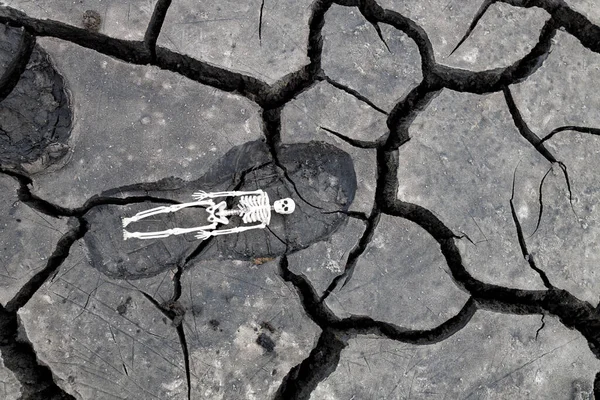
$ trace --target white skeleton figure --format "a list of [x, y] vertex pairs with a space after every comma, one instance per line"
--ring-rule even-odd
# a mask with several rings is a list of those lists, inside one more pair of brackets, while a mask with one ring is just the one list
[[[124, 241], [130, 238], [147, 239], [165, 238], [174, 235], [179, 235], [196, 232], [196, 238], [202, 240], [215, 236], [241, 232], [253, 229], [263, 229], [270, 223], [271, 209], [281, 214], [291, 214], [295, 209], [295, 202], [290, 198], [275, 201], [271, 207], [267, 193], [260, 189], [253, 191], [231, 191], [208, 193], [203, 191], [195, 192], [192, 197], [197, 201], [169, 206], [162, 206], [140, 212], [133, 216], [122, 219], [124, 229], [133, 222], [158, 214], [175, 212], [188, 207], [203, 206], [209, 215], [207, 219], [210, 224], [191, 228], [177, 228], [152, 232], [130, 232], [123, 229]], [[241, 226], [227, 229], [217, 230], [218, 224], [228, 225], [229, 221], [228, 217], [233, 215], [240, 216], [244, 224], [259, 222], [258, 224]], [[241, 197], [236, 208], [228, 209], [225, 200], [216, 204], [212, 199], [221, 197]]]

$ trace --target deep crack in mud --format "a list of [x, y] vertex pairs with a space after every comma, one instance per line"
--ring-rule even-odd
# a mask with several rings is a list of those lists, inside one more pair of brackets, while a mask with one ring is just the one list
[[[246, 172], [265, 169], [277, 176], [278, 191], [292, 193], [325, 225], [335, 226], [334, 216], [350, 216], [362, 221], [364, 228], [340, 273], [333, 277], [321, 295], [303, 274], [291, 272], [288, 262], [288, 245], [298, 251], [314, 242], [296, 243], [291, 231], [271, 232], [276, 238], [261, 253], [246, 242], [240, 248], [251, 249], [245, 258], [270, 260], [278, 255], [279, 278], [294, 288], [304, 312], [322, 330], [310, 354], [286, 373], [275, 395], [276, 399], [308, 399], [319, 384], [337, 369], [350, 340], [358, 336], [371, 335], [404, 343], [423, 345], [441, 342], [468, 326], [476, 311], [483, 310], [520, 315], [541, 314], [541, 325], [535, 333], [536, 340], [545, 326], [545, 316], [555, 316], [565, 327], [578, 331], [586, 340], [593, 354], [600, 359], [600, 315], [596, 307], [553, 284], [528, 248], [515, 206], [514, 177], [510, 208], [522, 255], [544, 284], [545, 290], [518, 289], [487, 283], [474, 277], [464, 264], [457, 243], [460, 237], [429, 209], [398, 198], [399, 150], [411, 140], [409, 130], [415, 120], [444, 89], [471, 94], [502, 93], [517, 131], [547, 162], [561, 166], [573, 211], [573, 192], [566, 165], [557, 159], [545, 144], [559, 132], [571, 131], [600, 136], [600, 128], [571, 125], [557, 128], [542, 138], [527, 125], [511, 93], [511, 86], [525, 81], [543, 66], [550, 53], [558, 30], [563, 29], [591, 51], [600, 53], [600, 28], [560, 0], [505, 0], [511, 6], [544, 9], [550, 16], [541, 29], [537, 42], [526, 55], [507, 67], [480, 71], [469, 71], [444, 65], [436, 61], [431, 41], [426, 31], [416, 22], [395, 11], [385, 9], [374, 0], [317, 0], [312, 3], [308, 25], [307, 64], [270, 85], [260, 79], [219, 67], [158, 45], [158, 40], [171, 4], [171, 0], [159, 0], [156, 4], [142, 41], [120, 39], [53, 20], [37, 19], [10, 7], [0, 6], [0, 23], [21, 29], [21, 42], [0, 81], [0, 98], [6, 101], [24, 75], [37, 37], [52, 37], [79, 45], [130, 64], [152, 65], [213, 88], [243, 96], [259, 106], [265, 143], [262, 156]], [[374, 237], [383, 216], [402, 219], [418, 225], [438, 244], [454, 283], [470, 297], [457, 314], [432, 329], [410, 329], [362, 315], [337, 316], [324, 300], [352, 280], [354, 271]], [[387, 117], [387, 131], [373, 132], [369, 141], [351, 138], [331, 127], [320, 127], [360, 151], [372, 149], [376, 152], [376, 176], [374, 200], [370, 214], [353, 211], [342, 201], [337, 210], [313, 202], [299, 178], [300, 167], [291, 170], [293, 162], [285, 158], [286, 144], [282, 129], [282, 112], [298, 96], [320, 83], [326, 82]], [[0, 172], [16, 181], [18, 200], [37, 212], [55, 219], [69, 218], [68, 230], [56, 244], [43, 269], [36, 273], [0, 311], [0, 347], [5, 366], [13, 372], [23, 387], [23, 398], [73, 398], [55, 383], [50, 369], [37, 360], [34, 346], [18, 337], [18, 313], [63, 265], [75, 243], [97, 228], [105, 217], [101, 212], [117, 207], [149, 203], [176, 204], [183, 201], [168, 194], [187, 186], [176, 179], [111, 189], [91, 198], [78, 208], [70, 208], [45, 200], [34, 193], [31, 187], [36, 180], [29, 175], [45, 166], [26, 169], [5, 151], [0, 159], [2, 163]], [[352, 8], [370, 24], [388, 52], [392, 52], [382, 27], [392, 28], [414, 41], [421, 58], [422, 81], [396, 102], [389, 112], [350, 86], [330, 78], [322, 67], [323, 39], [326, 12], [335, 4]], [[114, 270], [101, 270], [109, 261], [110, 248], [103, 254], [98, 246], [107, 242], [102, 238], [90, 246], [98, 269], [105, 273], [130, 279], [154, 275], [174, 267], [172, 296], [164, 301], [145, 291], [139, 292], [172, 322], [183, 356], [187, 399], [201, 398], [201, 393], [194, 393], [193, 382], [197, 377], [190, 367], [189, 337], [184, 330], [184, 315], [201, 313], [181, 306], [182, 280], [192, 263], [197, 263], [214, 243], [207, 241], [169, 260], [156, 258], [153, 270], [127, 275], [127, 263], [117, 259]], [[485, 0], [451, 54], [467, 41], [495, 0]], [[277, 353], [278, 344], [262, 332], [255, 341], [269, 353]], [[265, 40], [265, 1], [260, 4], [257, 26], [259, 41]], [[542, 192], [547, 173], [539, 183], [539, 214], [534, 233], [538, 231], [544, 207]], [[599, 372], [593, 384], [595, 397], [600, 399], [600, 376]], [[346, 194], [350, 204], [355, 193], [351, 187]], [[235, 243], [223, 247], [243, 253]], [[210, 319], [215, 332], [220, 325], [218, 320]], [[329, 237], [335, 228], [319, 236], [319, 240]], [[71, 126], [69, 114], [62, 127]], [[339, 167], [343, 172], [352, 169], [344, 164]], [[69, 102], [66, 97], [58, 102], [63, 106]], [[138, 192], [123, 196], [117, 195], [125, 191]], [[240, 179], [233, 186], [240, 187]], [[159, 195], [161, 189], [168, 195]]]

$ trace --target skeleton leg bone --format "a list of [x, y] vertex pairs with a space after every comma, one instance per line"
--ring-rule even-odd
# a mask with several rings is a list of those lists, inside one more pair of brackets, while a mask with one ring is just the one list
[[197, 234], [195, 238], [202, 240], [206, 239], [209, 237], [214, 236], [225, 235], [229, 234], [242, 232], [255, 229], [263, 229], [268, 225], [262, 222], [261, 224], [249, 226], [242, 226], [228, 229], [208, 231], [202, 231]]
[[197, 232], [201, 232], [214, 229], [219, 225], [216, 223], [212, 223], [214, 224], [199, 227], [187, 228], [175, 228], [162, 231], [148, 232], [128, 232], [127, 230], [123, 230], [123, 235], [125, 241], [130, 238], [145, 239], [150, 239], [165, 238], [174, 235], [180, 235], [188, 233]]
[[131, 217], [126, 218], [122, 218], [123, 227], [127, 227], [131, 222], [135, 222], [148, 217], [151, 216], [163, 213], [169, 213], [174, 212], [180, 210], [184, 208], [198, 206], [210, 206], [215, 204], [212, 200], [199, 200], [194, 202], [178, 204], [169, 206], [162, 206], [140, 212], [135, 215]]

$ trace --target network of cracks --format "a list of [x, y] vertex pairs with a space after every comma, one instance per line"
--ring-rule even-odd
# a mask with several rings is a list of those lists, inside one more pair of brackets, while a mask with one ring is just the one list
[[[374, 0], [315, 0], [311, 6], [307, 52], [308, 63], [271, 85], [256, 78], [215, 66], [156, 45], [171, 0], [158, 0], [142, 41], [128, 41], [110, 37], [94, 30], [84, 29], [51, 20], [34, 19], [10, 7], [0, 7], [0, 22], [12, 27], [22, 28], [19, 48], [1, 80], [0, 95], [5, 99], [18, 82], [33, 51], [36, 37], [47, 36], [74, 43], [131, 64], [156, 66], [208, 86], [245, 97], [260, 106], [263, 132], [272, 163], [293, 189], [294, 182], [281, 158], [281, 111], [297, 96], [319, 82], [326, 81], [386, 115], [388, 130], [372, 141], [354, 139], [328, 128], [324, 130], [357, 148], [375, 150], [377, 178], [373, 207], [370, 213], [348, 212], [346, 216], [364, 222], [364, 231], [351, 251], [342, 272], [332, 280], [323, 294], [319, 294], [306, 276], [291, 271], [286, 253], [277, 259], [280, 278], [295, 288], [305, 313], [322, 330], [315, 346], [306, 359], [288, 371], [275, 394], [276, 399], [308, 399], [318, 384], [336, 370], [342, 353], [352, 338], [363, 335], [372, 335], [414, 345], [425, 345], [443, 341], [467, 326], [478, 310], [526, 315], [531, 314], [555, 316], [566, 327], [577, 331], [586, 339], [593, 354], [600, 359], [600, 312], [593, 305], [554, 285], [530, 253], [512, 199], [511, 206], [513, 220], [523, 256], [544, 284], [545, 290], [522, 290], [490, 284], [477, 279], [465, 267], [456, 241], [469, 239], [454, 232], [429, 209], [397, 198], [398, 188], [399, 149], [410, 140], [409, 129], [415, 119], [443, 89], [479, 94], [502, 92], [518, 132], [549, 162], [560, 167], [570, 194], [570, 181], [566, 166], [544, 144], [557, 133], [568, 130], [594, 135], [600, 134], [600, 129], [580, 126], [566, 126], [558, 128], [542, 138], [527, 125], [513, 99], [510, 86], [525, 80], [542, 66], [552, 48], [552, 41], [558, 29], [563, 29], [591, 51], [600, 53], [600, 28], [559, 0], [505, 0], [510, 5], [524, 8], [539, 7], [550, 15], [541, 30], [538, 42], [524, 57], [507, 67], [476, 72], [456, 69], [436, 62], [432, 45], [426, 32], [414, 21], [397, 12], [383, 8]], [[383, 215], [407, 220], [419, 226], [437, 242], [455, 284], [470, 296], [458, 314], [432, 329], [414, 330], [364, 316], [339, 317], [324, 303], [330, 294], [351, 278], [358, 261], [365, 252]], [[409, 37], [417, 45], [421, 60], [422, 80], [388, 112], [378, 107], [359, 92], [328, 77], [321, 64], [325, 15], [334, 4], [355, 8], [374, 28], [383, 42], [380, 24], [389, 25]], [[43, 269], [32, 277], [6, 305], [0, 308], [0, 348], [5, 365], [14, 373], [22, 386], [23, 398], [74, 398], [54, 382], [51, 370], [38, 362], [33, 346], [20, 334], [17, 313], [56, 272], [67, 258], [73, 245], [83, 238], [91, 228], [86, 216], [94, 208], [106, 205], [126, 205], [161, 200], [148, 196], [116, 197], [100, 195], [91, 198], [78, 208], [67, 208], [40, 198], [31, 190], [32, 178], [22, 169], [3, 166], [0, 172], [18, 181], [18, 200], [39, 212], [54, 218], [69, 218], [69, 231], [61, 237]], [[187, 265], [202, 254], [209, 242], [203, 242], [176, 266], [171, 299], [161, 303], [145, 292], [144, 296], [170, 320], [178, 336], [185, 361], [188, 398], [193, 398], [187, 341], [181, 321], [186, 311], [178, 307], [182, 291], [181, 281]], [[463, 43], [495, 0], [486, 0], [478, 11], [459, 46]], [[595, 397], [600, 397], [600, 372], [593, 385]], [[262, 336], [263, 348], [273, 347], [267, 336]], [[543, 208], [540, 197], [540, 220]]]

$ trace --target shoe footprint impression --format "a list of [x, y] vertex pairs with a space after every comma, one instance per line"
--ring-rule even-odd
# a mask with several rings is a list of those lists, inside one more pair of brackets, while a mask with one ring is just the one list
[[271, 258], [301, 250], [316, 242], [329, 238], [347, 219], [345, 213], [335, 211], [347, 211], [354, 198], [356, 187], [356, 178], [352, 159], [348, 154], [334, 146], [323, 142], [283, 145], [279, 151], [279, 163], [286, 169], [286, 175], [274, 162], [267, 146], [263, 141], [254, 141], [232, 148], [201, 177], [193, 181], [186, 181], [176, 178], [167, 178], [156, 182], [135, 184], [106, 191], [102, 196], [143, 199], [127, 205], [103, 205], [94, 208], [84, 216], [90, 227], [84, 238], [87, 254], [91, 265], [109, 277], [135, 279], [150, 277], [182, 264], [192, 254], [195, 260], [209, 259], [253, 260], [259, 258]]

